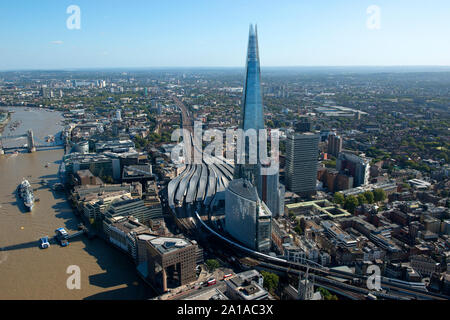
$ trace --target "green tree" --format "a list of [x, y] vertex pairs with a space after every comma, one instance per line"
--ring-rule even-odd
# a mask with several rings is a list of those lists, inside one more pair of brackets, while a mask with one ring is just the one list
[[366, 203], [368, 203], [368, 202], [365, 196], [363, 195], [365, 194], [360, 194], [357, 196], [358, 204], [358, 205], [362, 205]]
[[344, 205], [345, 199], [344, 195], [342, 193], [338, 192], [337, 191], [334, 195], [333, 200], [333, 202], [337, 204]]
[[326, 300], [338, 300], [338, 299], [336, 295], [332, 295], [328, 290], [321, 287], [320, 287], [316, 290], [321, 293], [321, 294], [325, 301]]
[[359, 202], [356, 196], [352, 195], [349, 196], [345, 198], [344, 208], [350, 212], [350, 213], [354, 213], [355, 209], [359, 204]]
[[324, 162], [323, 160], [323, 165], [324, 163], [325, 167], [330, 168], [335, 168], [336, 166], [336, 160], [325, 160]]
[[380, 188], [373, 190], [374, 200], [375, 202], [384, 201], [386, 198], [386, 194], [384, 190]]
[[363, 194], [367, 201], [367, 203], [372, 204], [374, 201], [374, 193], [370, 191], [365, 191], [367, 192], [363, 192], [365, 193]]
[[336, 295], [331, 295], [327, 297], [326, 300], [336, 300], [337, 302], [338, 298]]
[[214, 259], [208, 259], [206, 262], [206, 264], [208, 268], [211, 272], [220, 267], [220, 264], [218, 260]]
[[273, 293], [276, 288], [278, 287], [279, 281], [279, 276], [273, 273], [265, 271], [261, 271], [264, 281], [263, 280], [263, 285], [269, 292]]

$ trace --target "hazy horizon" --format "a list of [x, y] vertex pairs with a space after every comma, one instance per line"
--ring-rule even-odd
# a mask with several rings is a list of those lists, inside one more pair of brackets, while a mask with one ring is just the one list
[[125, 1], [50, 0], [32, 1], [0, 2], [0, 28], [5, 31], [0, 36], [0, 71], [24, 70], [166, 68], [193, 68], [244, 67], [249, 23], [258, 24], [259, 46], [262, 67], [301, 67], [436, 66], [450, 66], [450, 43], [447, 39], [450, 28], [447, 13], [450, 9], [450, 2], [443, 0], [433, 1], [433, 5], [419, 1], [398, 0], [394, 2], [387, 0], [370, 1], [330, 0], [306, 3], [295, 0], [281, 0], [277, 2], [266, 0], [245, 0], [216, 1], [196, 0], [188, 1], [175, 0], [164, 2], [143, 0]]
[[[261, 66], [261, 70], [294, 70], [298, 69], [328, 71], [326, 70], [331, 70], [335, 71], [339, 70], [346, 71], [350, 70], [361, 71], [379, 71], [385, 69], [391, 71], [399, 72], [403, 71], [408, 72], [450, 72], [450, 66], [442, 65], [385, 65], [357, 65], [341, 66], [325, 65], [323, 66]], [[120, 67], [92, 67], [43, 69], [38, 68], [34, 69], [0, 69], [0, 73], [17, 72], [66, 72], [89, 71], [141, 71], [164, 70], [244, 70], [246, 66], [162, 66], [140, 67]]]

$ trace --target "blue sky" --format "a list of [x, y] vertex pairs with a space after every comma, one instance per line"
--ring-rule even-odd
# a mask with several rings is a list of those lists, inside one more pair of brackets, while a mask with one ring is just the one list
[[[211, 66], [244, 66], [249, 23], [258, 23], [261, 66], [338, 66], [361, 65], [450, 65], [450, 1], [446, 0], [310, 0], [127, 0], [70, 0], [15, 0], [11, 1], [0, 1], [0, 70], [23, 69], [64, 69], [77, 68]], [[81, 7], [81, 30], [70, 30], [66, 28], [67, 7], [72, 4]], [[381, 10], [379, 30], [371, 30], [365, 25], [369, 15], [366, 11], [370, 5], [377, 5]]]

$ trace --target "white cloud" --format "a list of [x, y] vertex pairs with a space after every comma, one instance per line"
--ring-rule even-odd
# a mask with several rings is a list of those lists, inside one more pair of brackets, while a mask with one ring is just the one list
[[56, 41], [51, 41], [51, 44], [59, 45], [63, 44], [63, 41], [59, 40], [54, 40]]

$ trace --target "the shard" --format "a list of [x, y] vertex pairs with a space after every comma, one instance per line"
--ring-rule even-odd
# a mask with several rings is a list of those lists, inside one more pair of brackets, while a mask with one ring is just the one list
[[[261, 165], [259, 157], [259, 149], [258, 133], [260, 129], [264, 129], [261, 81], [257, 34], [256, 26], [250, 25], [248, 47], [246, 63], [245, 76], [242, 104], [240, 128], [244, 131], [254, 129], [256, 134], [255, 141], [247, 137], [243, 138], [244, 144], [238, 147], [238, 159], [242, 154], [245, 159], [244, 163], [236, 164], [235, 178], [242, 178], [247, 180], [257, 187], [258, 193], [261, 198], [262, 194], [262, 180], [260, 172]], [[256, 163], [250, 163], [250, 152], [256, 152]]]
[[[266, 141], [259, 141], [259, 130], [264, 129], [263, 99], [262, 98], [261, 77], [257, 30], [257, 26], [250, 25], [245, 74], [245, 78], [242, 103], [240, 128], [244, 131], [254, 128], [256, 135], [256, 139], [252, 141], [245, 135], [245, 142], [238, 152], [245, 155], [245, 163], [236, 165], [235, 178], [242, 178], [247, 180], [257, 187], [259, 198], [266, 203], [271, 211], [275, 214], [279, 214], [279, 202], [280, 198], [279, 191], [278, 173], [269, 176], [261, 175], [261, 162], [259, 148], [266, 146]], [[251, 150], [256, 151], [256, 163], [250, 163], [250, 158]], [[267, 151], [263, 150], [265, 155]]]
[[244, 92], [242, 104], [242, 117], [241, 128], [244, 130], [253, 129], [257, 130], [264, 129], [263, 107], [262, 100], [261, 78], [260, 67], [257, 32], [257, 28], [251, 25], [249, 35], [248, 48], [246, 66], [246, 71], [244, 87]]

